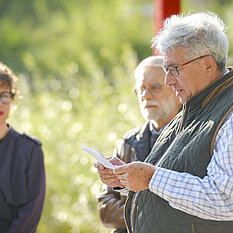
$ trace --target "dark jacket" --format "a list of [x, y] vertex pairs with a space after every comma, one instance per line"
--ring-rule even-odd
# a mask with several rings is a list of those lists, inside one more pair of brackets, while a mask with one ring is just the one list
[[[138, 127], [130, 131], [125, 135], [116, 148], [113, 155], [118, 157], [127, 163], [137, 160], [143, 161], [150, 152], [153, 145], [158, 135], [151, 135], [149, 127], [149, 121], [141, 127]], [[127, 232], [124, 220], [124, 207], [126, 196], [119, 193], [119, 192], [115, 191], [110, 188], [105, 187], [102, 193], [98, 197], [98, 209], [101, 220], [104, 226], [111, 228], [116, 228], [118, 233], [122, 233]]]
[[[147, 157], [146, 162], [153, 164], [159, 163], [159, 167], [161, 167], [180, 172], [186, 172], [202, 178], [207, 174], [207, 167], [211, 159], [213, 152], [213, 147], [216, 135], [224, 120], [233, 109], [233, 71], [232, 71], [187, 101], [184, 112], [177, 115], [177, 116], [162, 133], [156, 142], [149, 156]], [[136, 205], [134, 209], [134, 233], [210, 233], [233, 233], [233, 221], [214, 221], [202, 219], [191, 215], [171, 207], [168, 202], [148, 190], [145, 190], [139, 193]], [[125, 211], [126, 215], [126, 220], [131, 233], [130, 222], [130, 204], [132, 193], [131, 193], [127, 202]], [[166, 156], [161, 161], [160, 159], [166, 151]]]
[[45, 176], [43, 154], [40, 141], [26, 134], [22, 134], [10, 128], [8, 132], [4, 138], [0, 140], [0, 233], [31, 233], [35, 232], [40, 219], [44, 202], [45, 192]]

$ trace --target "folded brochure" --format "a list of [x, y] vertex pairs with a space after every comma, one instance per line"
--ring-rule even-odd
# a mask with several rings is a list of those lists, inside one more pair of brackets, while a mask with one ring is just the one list
[[87, 152], [93, 156], [97, 161], [97, 162], [101, 163], [104, 167], [112, 169], [114, 169], [114, 165], [109, 162], [100, 152], [93, 148], [87, 147], [88, 146], [81, 145], [81, 149]]

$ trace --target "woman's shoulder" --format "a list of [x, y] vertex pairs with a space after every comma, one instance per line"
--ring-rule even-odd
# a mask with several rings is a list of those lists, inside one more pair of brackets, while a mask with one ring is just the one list
[[31, 141], [36, 144], [40, 146], [42, 145], [41, 141], [32, 135], [24, 133], [21, 134], [22, 136], [23, 137], [27, 140]]
[[13, 137], [18, 140], [22, 143], [29, 144], [34, 144], [40, 146], [42, 145], [41, 141], [32, 135], [28, 134], [24, 132], [22, 132], [22, 133], [18, 131], [11, 127], [10, 128], [10, 132]]
[[8, 134], [8, 138], [6, 144], [7, 148], [11, 147], [13, 149], [9, 150], [8, 154], [10, 154], [9, 159], [14, 160], [14, 163], [20, 163], [24, 165], [33, 160], [34, 161], [40, 160], [43, 156], [43, 150], [42, 152], [41, 142], [36, 138], [30, 135], [31, 134], [22, 133], [10, 127]]

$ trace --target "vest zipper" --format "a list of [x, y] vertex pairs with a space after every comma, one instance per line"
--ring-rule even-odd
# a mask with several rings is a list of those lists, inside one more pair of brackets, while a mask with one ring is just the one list
[[194, 224], [192, 222], [192, 233], [195, 233]]

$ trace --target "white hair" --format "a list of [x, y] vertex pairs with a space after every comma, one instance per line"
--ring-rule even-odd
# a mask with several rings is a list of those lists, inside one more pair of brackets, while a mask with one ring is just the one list
[[229, 44], [226, 32], [227, 29], [223, 21], [215, 14], [211, 12], [201, 12], [185, 16], [181, 15], [173, 15], [165, 20], [163, 27], [159, 34], [152, 40], [153, 44], [152, 47], [155, 46], [158, 51], [162, 54], [167, 53], [171, 49], [173, 49], [177, 46], [181, 46], [186, 48], [188, 52], [188, 56], [193, 59], [194, 58], [203, 55], [208, 55], [212, 56], [215, 60], [218, 66], [219, 70], [223, 70], [225, 68]]
[[145, 67], [151, 66], [154, 67], [161, 67], [161, 66], [163, 63], [163, 57], [161, 56], [152, 56], [148, 57], [141, 61], [137, 67], [136, 68], [134, 73], [134, 77], [137, 78]]

